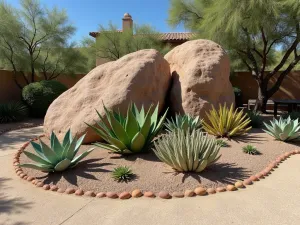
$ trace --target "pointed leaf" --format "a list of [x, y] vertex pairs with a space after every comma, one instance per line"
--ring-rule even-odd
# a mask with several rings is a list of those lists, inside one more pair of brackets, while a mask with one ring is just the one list
[[129, 150], [133, 152], [140, 152], [143, 148], [145, 144], [145, 138], [141, 132], [138, 132], [134, 137], [132, 140], [131, 145]]
[[65, 170], [70, 166], [71, 162], [69, 159], [65, 159], [61, 161], [54, 167], [54, 170], [60, 172], [58, 171], [63, 171]]
[[51, 165], [52, 164], [48, 161], [32, 153], [25, 151], [24, 150], [24, 154], [30, 159], [36, 162], [47, 165]]
[[59, 161], [59, 156], [41, 140], [39, 140], [42, 147], [42, 150], [46, 159], [53, 164], [54, 164], [58, 163], [56, 162]]

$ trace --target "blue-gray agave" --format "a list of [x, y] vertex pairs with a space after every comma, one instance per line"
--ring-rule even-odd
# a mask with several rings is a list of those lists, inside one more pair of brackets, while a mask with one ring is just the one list
[[155, 149], [153, 149], [156, 155], [159, 159], [178, 171], [189, 171], [200, 172], [215, 162], [219, 159], [221, 155], [219, 155], [220, 145], [217, 144], [215, 140], [209, 138], [199, 130], [194, 130], [191, 132], [186, 132], [182, 130], [176, 130], [163, 136], [154, 142]]
[[25, 164], [20, 164], [21, 167], [25, 167], [39, 170], [43, 171], [48, 172], [62, 171], [68, 168], [72, 168], [76, 166], [79, 161], [86, 157], [89, 153], [93, 151], [93, 149], [90, 149], [79, 155], [75, 157], [81, 145], [85, 135], [81, 136], [78, 140], [76, 137], [73, 138], [69, 129], [63, 140], [63, 143], [61, 144], [54, 133], [53, 131], [50, 138], [50, 147], [40, 140], [40, 144], [34, 142], [30, 142], [38, 155], [25, 151], [23, 152], [27, 157], [36, 162], [36, 164], [27, 163]]
[[275, 119], [269, 123], [271, 124], [264, 123], [265, 126], [267, 130], [263, 130], [267, 133], [275, 138], [275, 139], [287, 142], [290, 141], [295, 141], [300, 140], [300, 124], [297, 120], [299, 119], [293, 120], [289, 117], [287, 119], [283, 119], [281, 116], [279, 120]]

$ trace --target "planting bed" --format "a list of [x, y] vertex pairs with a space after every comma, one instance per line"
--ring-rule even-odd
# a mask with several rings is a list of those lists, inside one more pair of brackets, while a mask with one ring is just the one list
[[[223, 147], [220, 152], [222, 155], [218, 162], [200, 173], [176, 173], [168, 166], [159, 160], [153, 152], [124, 156], [110, 153], [106, 150], [97, 148], [74, 168], [60, 173], [53, 173], [49, 174], [26, 168], [22, 169], [27, 176], [33, 177], [44, 184], [55, 185], [63, 191], [68, 188], [87, 190], [97, 193], [102, 192], [115, 192], [120, 193], [126, 191], [130, 192], [138, 188], [143, 191], [151, 191], [155, 193], [162, 191], [166, 191], [170, 193], [177, 192], [183, 192], [186, 190], [193, 190], [197, 187], [211, 188], [224, 187], [229, 184], [233, 184], [238, 180], [244, 180], [250, 176], [258, 173], [265, 168], [281, 154], [298, 149], [298, 146], [292, 143], [286, 143], [273, 140], [273, 138], [259, 129], [252, 129], [250, 133], [244, 136], [228, 141], [229, 147]], [[118, 166], [129, 166], [136, 177], [131, 181], [127, 183], [119, 183], [113, 180], [111, 176], [111, 171]], [[248, 144], [254, 145], [263, 154], [259, 155], [250, 155], [246, 154], [242, 151], [242, 147]], [[20, 163], [26, 163], [31, 161], [23, 154], [20, 155]], [[80, 150], [81, 152], [91, 147], [90, 145], [83, 145]], [[30, 144], [25, 150], [33, 153], [33, 149]], [[46, 138], [42, 138], [46, 143], [50, 143]]]

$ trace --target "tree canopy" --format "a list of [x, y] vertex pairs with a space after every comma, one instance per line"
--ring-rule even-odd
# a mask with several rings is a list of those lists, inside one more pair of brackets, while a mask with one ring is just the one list
[[[173, 26], [183, 23], [188, 28], [199, 33], [199, 37], [213, 40], [220, 44], [227, 50], [230, 55], [235, 68], [245, 68], [251, 72], [259, 87], [256, 109], [264, 111], [267, 100], [278, 90], [283, 80], [297, 65], [300, 60], [300, 1], [294, 0], [187, 0], [172, 0], [169, 15], [169, 23]], [[269, 82], [272, 77], [277, 77], [275, 84], [271, 87]]]
[[76, 44], [68, 41], [75, 32], [75, 27], [69, 22], [66, 10], [61, 10], [55, 7], [50, 9], [41, 6], [38, 0], [21, 0], [21, 9], [14, 8], [4, 1], [0, 1], [0, 60], [3, 68], [14, 70], [14, 78], [17, 85], [22, 89], [22, 85], [16, 77], [21, 75], [26, 84], [35, 82], [36, 76], [40, 76], [44, 80], [54, 79], [63, 74], [72, 74], [75, 72], [85, 72], [85, 58], [76, 48]]

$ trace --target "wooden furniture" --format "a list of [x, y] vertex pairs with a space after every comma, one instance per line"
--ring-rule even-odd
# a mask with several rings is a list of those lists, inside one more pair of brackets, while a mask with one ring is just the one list
[[297, 106], [300, 105], [300, 100], [273, 100], [274, 102], [274, 117], [277, 117], [277, 111], [278, 105], [283, 105], [288, 106], [288, 112], [291, 112], [295, 110], [295, 111], [297, 110]]

